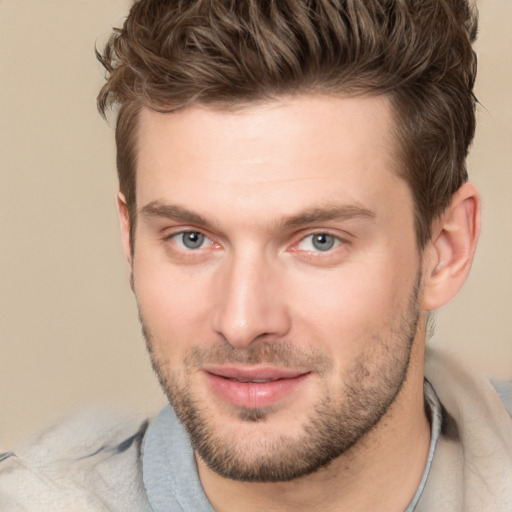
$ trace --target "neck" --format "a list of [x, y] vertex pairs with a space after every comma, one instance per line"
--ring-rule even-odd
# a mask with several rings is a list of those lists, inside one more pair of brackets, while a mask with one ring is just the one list
[[233, 512], [241, 510], [248, 512], [265, 510], [278, 512], [302, 510], [306, 512], [320, 511], [325, 512], [347, 510], [354, 512], [378, 511], [383, 512], [395, 512], [404, 510], [414, 495], [422, 477], [427, 460], [430, 442], [430, 426], [425, 411], [423, 392], [423, 344], [416, 343], [406, 381], [392, 406], [378, 424], [350, 449], [328, 465], [312, 474], [288, 482], [262, 483], [237, 482], [220, 476], [212, 470], [197, 456], [199, 475], [204, 489], [216, 512]]

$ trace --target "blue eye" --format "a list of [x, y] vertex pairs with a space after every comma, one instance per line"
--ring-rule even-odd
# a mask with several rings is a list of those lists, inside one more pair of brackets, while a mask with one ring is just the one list
[[204, 235], [198, 232], [188, 231], [190, 232], [182, 232], [175, 235], [176, 243], [184, 248], [191, 250], [199, 249], [204, 245], [206, 238]]
[[325, 233], [317, 233], [310, 235], [306, 236], [299, 244], [299, 249], [305, 251], [311, 252], [314, 251], [325, 252], [330, 250], [337, 246], [341, 243], [340, 239], [332, 235]]
[[316, 234], [312, 236], [311, 242], [313, 246], [316, 249], [320, 251], [326, 251], [332, 249], [334, 246], [336, 241], [334, 237], [330, 235], [326, 234]]

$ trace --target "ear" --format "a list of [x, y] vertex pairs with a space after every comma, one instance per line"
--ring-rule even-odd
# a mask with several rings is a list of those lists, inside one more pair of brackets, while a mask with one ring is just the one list
[[423, 309], [428, 312], [437, 309], [451, 300], [462, 287], [469, 273], [474, 256], [480, 232], [480, 197], [478, 191], [474, 185], [466, 183], [454, 194], [450, 204], [439, 220], [434, 223], [431, 240], [424, 251], [423, 272], [424, 279], [423, 294]]
[[120, 223], [122, 239], [123, 249], [128, 262], [131, 267], [132, 260], [132, 256], [130, 238], [130, 220], [129, 215], [128, 208], [125, 197], [120, 191], [117, 195], [117, 201]]

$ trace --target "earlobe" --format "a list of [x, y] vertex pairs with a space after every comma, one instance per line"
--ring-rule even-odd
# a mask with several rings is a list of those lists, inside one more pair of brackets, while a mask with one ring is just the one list
[[475, 185], [466, 183], [455, 193], [450, 204], [437, 222], [434, 223], [431, 240], [424, 254], [424, 265], [423, 310], [430, 311], [437, 309], [451, 300], [462, 287], [468, 275], [474, 256], [480, 231], [480, 197]]
[[121, 232], [123, 248], [126, 258], [131, 267], [131, 261], [132, 257], [131, 253], [130, 232], [130, 221], [127, 203], [125, 197], [120, 191], [117, 195], [117, 201]]

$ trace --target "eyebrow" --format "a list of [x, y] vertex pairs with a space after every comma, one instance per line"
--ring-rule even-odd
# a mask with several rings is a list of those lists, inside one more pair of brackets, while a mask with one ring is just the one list
[[203, 226], [206, 228], [212, 228], [214, 225], [201, 215], [176, 205], [164, 204], [159, 201], [152, 201], [139, 210], [138, 214], [148, 219], [158, 217], [185, 223], [190, 224], [195, 224]]
[[362, 205], [357, 203], [347, 205], [327, 205], [323, 207], [308, 209], [298, 214], [286, 218], [282, 223], [284, 228], [293, 228], [315, 223], [334, 220], [367, 219], [371, 219], [375, 218], [375, 213]]
[[[347, 205], [332, 204], [321, 207], [317, 207], [305, 210], [295, 215], [289, 216], [278, 222], [278, 226], [284, 229], [290, 229], [326, 221], [339, 220], [362, 219], [374, 219], [375, 213], [362, 205], [357, 203]], [[157, 200], [147, 204], [139, 210], [138, 214], [148, 219], [156, 217], [160, 217], [179, 222], [198, 225], [202, 226], [208, 229], [213, 229], [215, 224], [204, 217], [181, 206], [161, 203]]]

